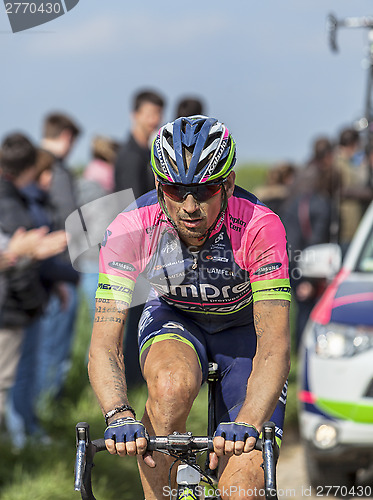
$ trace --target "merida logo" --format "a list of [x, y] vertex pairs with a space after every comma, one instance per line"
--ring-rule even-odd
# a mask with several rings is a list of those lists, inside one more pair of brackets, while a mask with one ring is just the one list
[[132, 294], [133, 292], [130, 288], [118, 285], [114, 285], [109, 284], [99, 283], [98, 286], [99, 289], [106, 290], [111, 290], [129, 294]]
[[73, 9], [79, 2], [79, 0], [34, 0], [34, 2], [20, 2], [12, 0], [4, 0], [5, 7], [13, 33], [27, 30], [51, 21], [63, 15]]

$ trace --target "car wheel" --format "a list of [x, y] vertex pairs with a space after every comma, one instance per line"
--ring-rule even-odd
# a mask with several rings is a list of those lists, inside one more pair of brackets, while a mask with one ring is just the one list
[[326, 462], [321, 462], [310, 455], [306, 447], [306, 468], [311, 486], [315, 489], [317, 496], [329, 494], [335, 497], [346, 497], [350, 489], [354, 486], [356, 477], [356, 472], [347, 470], [341, 467], [331, 465]]

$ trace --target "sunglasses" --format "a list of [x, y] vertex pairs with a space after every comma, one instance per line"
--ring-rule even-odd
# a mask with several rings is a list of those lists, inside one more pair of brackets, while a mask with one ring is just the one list
[[222, 182], [218, 183], [214, 184], [189, 185], [161, 183], [162, 190], [166, 195], [168, 197], [174, 201], [178, 202], [182, 202], [190, 193], [197, 202], [204, 202], [208, 200], [216, 195], [221, 191], [222, 187]]

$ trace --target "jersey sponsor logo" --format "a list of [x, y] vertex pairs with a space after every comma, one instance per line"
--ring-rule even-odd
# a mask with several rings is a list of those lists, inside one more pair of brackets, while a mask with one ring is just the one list
[[224, 239], [224, 237], [223, 233], [221, 233], [215, 238], [214, 243], [216, 244], [218, 243]]
[[119, 285], [111, 284], [98, 283], [98, 288], [102, 290], [111, 290], [120, 292], [128, 294], [132, 294], [133, 292], [130, 288], [123, 286]]
[[288, 388], [288, 381], [286, 381], [281, 393], [280, 398], [279, 396], [279, 401], [285, 405], [286, 404]]
[[220, 250], [224, 250], [225, 248], [224, 239], [224, 235], [222, 231], [215, 239], [213, 244], [210, 246], [211, 250], [216, 249]]
[[162, 281], [168, 281], [172, 279], [184, 277], [185, 275], [185, 273], [184, 272], [180, 272], [178, 273], [177, 273], [170, 275], [163, 276], [159, 277], [159, 280]]
[[282, 263], [278, 262], [274, 263], [273, 263], [265, 265], [261, 267], [255, 272], [252, 274], [257, 275], [261, 275], [265, 274], [270, 273], [282, 267]]
[[198, 286], [193, 284], [182, 284], [167, 286], [166, 285], [152, 284], [165, 295], [178, 296], [185, 298], [190, 296], [196, 298], [200, 297], [202, 301], [208, 301], [219, 298], [222, 299], [231, 299], [248, 291], [251, 286], [250, 282], [244, 282], [233, 286], [229, 285], [226, 285], [221, 288], [211, 284], [199, 284]]
[[271, 289], [276, 292], [292, 293], [291, 292], [291, 288], [289, 287], [279, 287]]
[[150, 238], [153, 236], [153, 233], [156, 228], [163, 222], [167, 222], [163, 217], [163, 213], [160, 213], [157, 217], [157, 218], [154, 225], [150, 226], [145, 229], [146, 234], [148, 234]]
[[136, 269], [132, 264], [118, 261], [113, 261], [108, 263], [108, 265], [113, 268], [124, 271], [128, 271], [132, 272], [137, 270]]
[[170, 262], [163, 264], [159, 264], [154, 267], [154, 269], [155, 271], [160, 270], [166, 268], [170, 266], [179, 265], [184, 263], [184, 259], [181, 260]]
[[222, 313], [227, 314], [234, 313], [240, 309], [252, 303], [252, 294], [250, 293], [248, 297], [246, 297], [241, 301], [236, 304], [230, 305], [225, 305], [219, 306], [211, 305], [203, 306], [199, 304], [194, 305], [190, 304], [176, 303], [169, 301], [167, 301], [167, 297], [164, 297], [164, 299], [168, 304], [173, 305], [180, 309], [184, 310], [184, 309], [191, 312], [196, 311], [200, 311], [204, 309], [211, 314], [218, 313]]
[[162, 325], [162, 328], [179, 329], [183, 331], [185, 330], [183, 326], [179, 323], [174, 322], [170, 321]]
[[210, 268], [207, 268], [206, 270], [207, 274], [218, 274], [223, 276], [230, 277], [234, 275], [233, 271], [229, 269]]
[[140, 319], [139, 323], [138, 336], [140, 337], [144, 331], [146, 327], [150, 325], [153, 321], [153, 317], [151, 316], [150, 307], [146, 308], [145, 308]]
[[290, 295], [291, 291], [291, 288], [289, 287], [279, 287], [275, 288], [272, 288], [259, 290], [255, 291], [255, 294], [258, 294], [270, 292], [289, 293]]
[[177, 248], [178, 244], [176, 240], [168, 242], [167, 242], [163, 248], [162, 249], [162, 253], [171, 253]]
[[208, 255], [204, 258], [207, 260], [210, 260], [214, 262], [225, 262], [225, 263], [229, 262], [229, 259], [225, 257], [216, 256]]
[[277, 426], [275, 426], [275, 434], [279, 436], [282, 440], [283, 433], [283, 430]]
[[237, 217], [238, 218], [233, 217], [230, 213], [229, 215], [230, 223], [230, 228], [234, 230], [234, 231], [241, 232], [242, 227], [246, 227], [247, 223], [241, 219]]
[[225, 215], [225, 210], [224, 210], [221, 215], [214, 229], [216, 230], [220, 230], [220, 228], [222, 225], [224, 221]]

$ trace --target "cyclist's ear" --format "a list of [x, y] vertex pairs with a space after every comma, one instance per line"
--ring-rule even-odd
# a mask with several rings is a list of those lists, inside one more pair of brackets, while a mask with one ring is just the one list
[[230, 198], [233, 194], [234, 189], [235, 185], [235, 172], [233, 171], [231, 171], [227, 178], [225, 183], [225, 187], [227, 198]]

